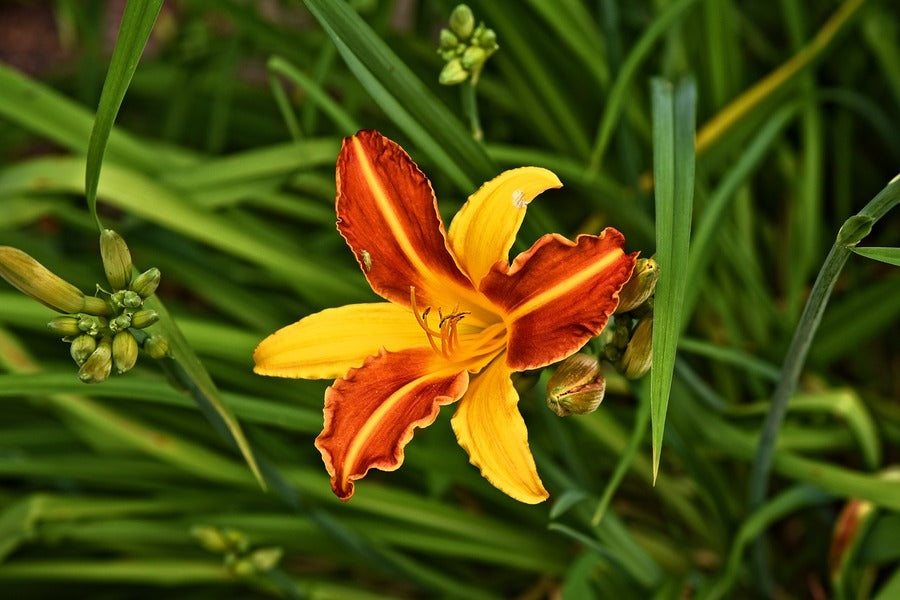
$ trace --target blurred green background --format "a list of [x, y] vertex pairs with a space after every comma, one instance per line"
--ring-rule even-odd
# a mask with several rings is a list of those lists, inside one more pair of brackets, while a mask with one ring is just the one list
[[[451, 1], [164, 1], [132, 81], [110, 74], [127, 92], [103, 157], [98, 196], [99, 216], [127, 240], [138, 269], [161, 268], [159, 295], [246, 433], [270, 485], [264, 493], [245, 463], [181, 387], [145, 356], [133, 372], [90, 387], [80, 383], [66, 346], [45, 329], [53, 312], [0, 283], [0, 597], [359, 598], [900, 598], [900, 450], [900, 275], [895, 267], [853, 254], [840, 273], [774, 448], [773, 475], [763, 504], [748, 501], [751, 467], [772, 395], [815, 279], [842, 224], [888, 185], [900, 166], [900, 17], [893, 0], [770, 1], [704, 0], [470, 2], [476, 18], [496, 32], [500, 50], [487, 62], [476, 91], [484, 140], [471, 138], [459, 88], [439, 85], [438, 37], [454, 5]], [[334, 163], [343, 135], [376, 128], [402, 145], [432, 180], [445, 221], [480, 184], [509, 166], [536, 165], [555, 170], [566, 186], [532, 203], [514, 253], [550, 230], [571, 236], [613, 226], [625, 233], [629, 250], [651, 256], [660, 240], [654, 228], [651, 76], [676, 81], [689, 74], [696, 83], [696, 177], [690, 262], [676, 276], [686, 279], [686, 300], [658, 478], [653, 487], [645, 381], [629, 382], [610, 371], [606, 398], [597, 413], [561, 419], [547, 409], [543, 396], [547, 373], [520, 395], [532, 450], [552, 499], [538, 506], [520, 505], [484, 482], [453, 439], [448, 410], [409, 444], [401, 470], [369, 473], [349, 504], [335, 500], [313, 440], [321, 427], [324, 382], [273, 380], [252, 375], [252, 349], [269, 332], [322, 308], [375, 299], [334, 225]], [[85, 156], [125, 1], [7, 1], [0, 5], [0, 245], [19, 247], [89, 294], [103, 278], [95, 225], [85, 202]], [[891, 212], [860, 245], [899, 246], [900, 221]]]

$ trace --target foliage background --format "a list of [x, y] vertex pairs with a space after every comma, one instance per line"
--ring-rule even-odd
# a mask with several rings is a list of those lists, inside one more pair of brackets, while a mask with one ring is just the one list
[[[139, 268], [158, 266], [164, 274], [161, 296], [274, 478], [267, 493], [189, 398], [148, 358], [132, 373], [89, 388], [78, 382], [66, 347], [44, 329], [51, 312], [0, 282], [0, 589], [12, 597], [91, 596], [415, 598], [879, 597], [900, 595], [900, 484], [888, 473], [899, 457], [900, 423], [897, 326], [900, 277], [894, 267], [853, 255], [841, 273], [775, 447], [774, 476], [761, 507], [747, 502], [756, 443], [810, 288], [841, 225], [896, 176], [900, 149], [900, 21], [890, 0], [750, 3], [716, 0], [471, 2], [476, 15], [496, 31], [501, 49], [488, 64], [477, 89], [485, 144], [467, 137], [457, 88], [438, 87], [437, 35], [453, 5], [442, 1], [353, 2], [361, 21], [348, 18], [343, 3], [182, 0], [164, 3], [106, 148], [98, 193], [101, 218], [126, 238]], [[368, 475], [350, 504], [335, 501], [312, 441], [320, 428], [324, 382], [266, 380], [250, 373], [252, 348], [272, 330], [324, 307], [373, 298], [333, 225], [333, 165], [342, 136], [372, 127], [401, 142], [432, 180], [446, 219], [480, 183], [506, 167], [533, 164], [555, 169], [567, 186], [533, 203], [515, 252], [549, 230], [571, 235], [614, 225], [646, 256], [654, 251], [650, 76], [676, 80], [688, 73], [696, 79], [698, 132], [692, 252], [687, 271], [686, 326], [679, 347], [658, 481], [653, 488], [645, 390], [610, 374], [608, 396], [597, 414], [560, 420], [544, 407], [542, 379], [519, 403], [551, 502], [533, 507], [518, 505], [483, 481], [454, 441], [446, 412], [410, 444], [402, 470]], [[6, 2], [0, 9], [0, 244], [21, 248], [87, 292], [102, 278], [95, 227], [84, 199], [85, 156], [123, 2]], [[239, 556], [274, 547], [284, 551], [276, 567], [239, 570], [224, 554], [201, 546], [198, 526], [237, 530], [248, 546]], [[888, 215], [862, 244], [897, 246], [897, 215]]]

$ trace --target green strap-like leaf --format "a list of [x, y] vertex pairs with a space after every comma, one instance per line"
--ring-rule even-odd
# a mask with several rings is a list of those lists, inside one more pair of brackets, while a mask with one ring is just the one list
[[99, 229], [103, 229], [96, 212], [96, 198], [100, 172], [104, 152], [114, 122], [126, 92], [162, 5], [162, 0], [130, 0], [126, 6], [121, 23], [118, 36], [102, 91], [97, 112], [88, 147], [85, 181], [85, 191], [90, 212], [96, 221]]
[[656, 290], [652, 339], [653, 366], [651, 371], [650, 394], [654, 481], [658, 472], [660, 454], [678, 339], [681, 331], [682, 310], [687, 280], [683, 276], [688, 266], [695, 165], [694, 143], [696, 100], [695, 83], [689, 79], [682, 80], [675, 90], [669, 82], [655, 78], [651, 85], [653, 120], [653, 141], [657, 246], [656, 259], [659, 265], [660, 275]]
[[379, 106], [448, 177], [462, 190], [469, 194], [479, 184], [496, 174], [490, 159], [482, 147], [474, 140], [466, 127], [429, 89], [346, 2], [327, 0], [304, 0], [306, 5], [332, 39], [350, 69]]
[[900, 266], [900, 247], [867, 247], [861, 248], [855, 247], [851, 250], [857, 254], [868, 258], [896, 266]]

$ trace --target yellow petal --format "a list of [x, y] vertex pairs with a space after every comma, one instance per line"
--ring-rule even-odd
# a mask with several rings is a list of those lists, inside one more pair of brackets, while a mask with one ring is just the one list
[[539, 478], [527, 441], [527, 431], [523, 420], [517, 408], [518, 396], [510, 380], [511, 371], [506, 365], [505, 354], [500, 354], [487, 368], [470, 380], [470, 384], [451, 422], [459, 444], [468, 452], [471, 463], [480, 468], [482, 475], [493, 485], [511, 497], [524, 503], [535, 504], [546, 500], [548, 495]]
[[560, 188], [562, 184], [556, 175], [547, 169], [535, 167], [523, 167], [506, 171], [484, 185], [471, 196], [452, 221], [448, 233], [448, 240], [451, 250], [460, 266], [477, 286], [489, 269], [499, 260], [506, 260], [524, 216], [527, 205], [540, 193], [550, 188]]
[[350, 368], [361, 366], [367, 357], [377, 354], [383, 348], [390, 352], [419, 347], [428, 346], [426, 333], [418, 326], [411, 310], [389, 303], [371, 303], [350, 305], [324, 310], [283, 328], [263, 340], [254, 352], [255, 372], [262, 375], [312, 379], [330, 379], [344, 376]]

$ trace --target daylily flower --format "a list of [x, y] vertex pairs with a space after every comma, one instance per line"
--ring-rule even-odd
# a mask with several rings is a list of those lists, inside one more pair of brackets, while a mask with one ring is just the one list
[[349, 245], [372, 289], [389, 302], [347, 305], [310, 315], [266, 338], [254, 352], [257, 374], [299, 378], [337, 378], [325, 392], [324, 429], [316, 440], [336, 495], [344, 501], [352, 496], [355, 482], [372, 467], [388, 471], [398, 469], [415, 428], [432, 424], [441, 406], [460, 401], [451, 422], [458, 441], [487, 480], [511, 497], [530, 504], [549, 497], [537, 473], [511, 377], [513, 372], [541, 368], [570, 356], [601, 331], [617, 305], [619, 291], [631, 275], [636, 254], [624, 254], [622, 233], [608, 227], [599, 236], [581, 235], [573, 242], [557, 234], [545, 235], [510, 264], [508, 254], [529, 203], [544, 190], [562, 186], [557, 176], [544, 168], [526, 167], [506, 171], [480, 188], [467, 201], [445, 232], [430, 182], [400, 146], [374, 131], [364, 131], [345, 139], [337, 163], [337, 228]]

